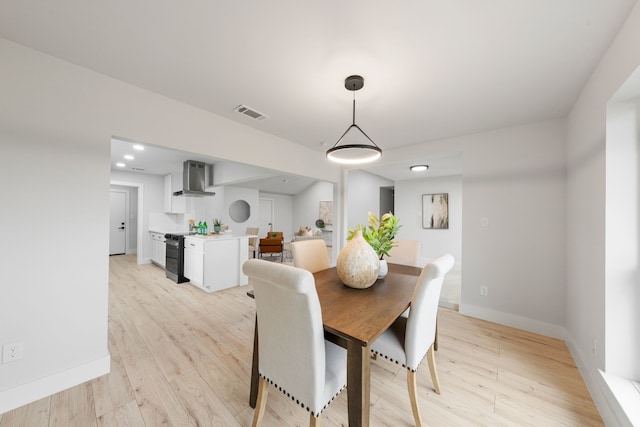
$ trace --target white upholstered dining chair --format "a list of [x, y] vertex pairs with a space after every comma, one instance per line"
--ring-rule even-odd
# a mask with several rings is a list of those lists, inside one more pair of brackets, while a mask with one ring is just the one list
[[[386, 258], [388, 263], [406, 265], [418, 267], [422, 267], [425, 265], [420, 263], [421, 247], [421, 241], [417, 240], [394, 239], [395, 246], [389, 251], [389, 257]], [[436, 328], [434, 346], [434, 350], [438, 351], [438, 336], [437, 321], [436, 324]], [[408, 310], [402, 315], [406, 317], [408, 316]]]
[[256, 251], [259, 249], [258, 244], [258, 240], [259, 228], [257, 227], [247, 227], [245, 233], [248, 235], [255, 236], [257, 237], [249, 237], [248, 242], [249, 251], [253, 251], [253, 258], [257, 257], [256, 256]]
[[300, 268], [310, 271], [312, 273], [330, 268], [330, 260], [325, 242], [321, 239], [314, 239], [312, 240], [308, 240], [292, 242], [290, 246], [294, 266]]
[[421, 241], [417, 240], [412, 240], [394, 239], [395, 246], [389, 251], [389, 256], [386, 258], [388, 263], [407, 265], [421, 267], [420, 263], [421, 245]]
[[320, 415], [327, 406], [346, 386], [346, 350], [324, 339], [324, 334], [321, 310], [313, 276], [309, 271], [282, 264], [255, 259], [250, 259], [243, 264], [243, 272], [249, 277], [249, 284], [253, 286], [257, 310], [259, 383], [253, 426], [260, 425], [265, 412], [268, 389], [272, 385], [310, 413], [310, 426], [317, 426], [320, 422]]
[[407, 369], [407, 382], [410, 401], [416, 426], [422, 426], [422, 422], [417, 399], [416, 372], [426, 354], [434, 388], [437, 394], [440, 394], [440, 386], [435, 363], [435, 358], [433, 346], [435, 337], [438, 303], [445, 275], [452, 267], [454, 263], [454, 257], [447, 254], [438, 258], [424, 267], [418, 279], [417, 285], [412, 298], [408, 316], [400, 316], [371, 346], [371, 352], [403, 366]]

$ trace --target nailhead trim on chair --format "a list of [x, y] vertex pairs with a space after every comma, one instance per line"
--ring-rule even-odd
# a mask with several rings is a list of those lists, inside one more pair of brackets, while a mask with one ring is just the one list
[[295, 403], [299, 405], [304, 409], [311, 413], [317, 418], [338, 395], [347, 386], [344, 386], [331, 398], [329, 402], [328, 401], [319, 413], [313, 413], [305, 404], [301, 402], [288, 392], [271, 380], [262, 374], [259, 374], [261, 378], [265, 379], [268, 383], [272, 385], [288, 397], [290, 397]]
[[[372, 350], [371, 351], [371, 352], [386, 359], [387, 360], [395, 363], [413, 372], [417, 372], [417, 369], [412, 369], [405, 365], [405, 364], [398, 361], [380, 353], [376, 351]], [[426, 353], [424, 358], [418, 363], [418, 368], [426, 356]]]

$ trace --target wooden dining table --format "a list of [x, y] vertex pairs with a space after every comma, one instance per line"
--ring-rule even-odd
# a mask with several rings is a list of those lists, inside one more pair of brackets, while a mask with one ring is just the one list
[[[355, 289], [345, 286], [339, 278], [335, 267], [314, 273], [316, 287], [321, 307], [325, 338], [347, 349], [347, 389], [349, 426], [369, 426], [370, 386], [370, 345], [409, 307], [421, 268], [389, 263], [389, 271], [385, 277], [376, 281], [371, 287], [364, 289]], [[250, 393], [250, 406], [255, 408], [259, 378], [258, 369], [258, 332], [256, 319]]]

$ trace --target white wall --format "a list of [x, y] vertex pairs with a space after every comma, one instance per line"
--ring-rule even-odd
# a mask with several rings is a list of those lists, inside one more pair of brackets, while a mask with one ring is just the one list
[[[301, 226], [306, 226], [314, 228], [316, 220], [320, 218], [319, 201], [333, 201], [333, 184], [326, 182], [318, 181], [310, 186], [306, 189], [293, 197], [293, 231], [296, 233]], [[331, 225], [327, 225], [327, 229], [331, 229]]]
[[[563, 121], [557, 120], [464, 137], [463, 166], [463, 257], [461, 312], [551, 336], [563, 338], [565, 321], [565, 194], [564, 144], [565, 130]], [[480, 286], [489, 286], [489, 296], [480, 296]], [[486, 218], [490, 224], [484, 228], [481, 221]]]
[[[616, 38], [605, 54], [571, 111], [567, 121], [567, 284], [566, 325], [568, 336], [567, 342], [572, 353], [607, 425], [633, 425], [598, 371], [605, 369], [606, 338], [605, 334], [606, 302], [605, 274], [606, 198], [606, 106], [609, 99], [640, 64], [640, 7], [637, 3]], [[634, 407], [640, 406], [637, 398]]]
[[[273, 207], [274, 212], [273, 219], [273, 231], [282, 231], [285, 242], [292, 240], [293, 234], [293, 196], [269, 193], [263, 192], [259, 192], [259, 198], [274, 200]], [[266, 230], [260, 230], [260, 235], [266, 235]]]
[[[379, 188], [393, 186], [393, 181], [381, 177], [364, 171], [356, 170], [352, 170], [348, 172], [346, 188], [346, 198], [345, 202], [347, 219], [345, 218], [346, 229], [354, 229], [358, 224], [367, 225], [368, 211], [378, 214], [380, 203], [380, 195]], [[346, 239], [346, 232], [342, 238], [342, 240]], [[344, 246], [344, 241], [340, 246]]]
[[[259, 192], [255, 189], [231, 186], [225, 186], [223, 212], [217, 215], [213, 215], [219, 217], [223, 222], [226, 225], [236, 234], [244, 234], [247, 227], [259, 227]], [[229, 206], [237, 200], [244, 200], [250, 205], [250, 216], [248, 220], [242, 223], [238, 223], [232, 220], [229, 215]]]
[[[426, 262], [432, 260], [445, 253], [449, 253], [453, 255], [457, 264], [462, 263], [462, 176], [449, 176], [406, 181], [395, 181], [395, 214], [400, 219], [401, 227], [398, 234], [398, 239], [416, 239], [421, 241], [421, 261]], [[439, 230], [422, 228], [422, 194], [448, 193], [449, 205], [449, 228]]]
[[[462, 313], [547, 335], [562, 338], [565, 334], [565, 212], [565, 127], [562, 119], [543, 122], [435, 141], [414, 146], [385, 151], [385, 162], [394, 163], [403, 159], [430, 156], [462, 155], [462, 257], [464, 261], [462, 272], [462, 292], [460, 309]], [[489, 295], [485, 297], [479, 295], [480, 286], [489, 286]], [[482, 218], [488, 218], [489, 227], [481, 227]]]
[[[4, 165], [0, 172], [1, 181], [8, 183], [21, 176], [20, 185], [8, 186], [5, 199], [12, 209], [4, 209], [1, 231], [13, 244], [2, 249], [2, 259], [12, 269], [7, 269], [2, 284], [19, 284], [0, 287], [0, 344], [24, 342], [24, 360], [0, 365], [0, 413], [106, 373], [109, 368], [107, 342], [110, 145], [113, 136], [260, 166], [334, 182], [340, 179], [339, 168], [325, 161], [323, 154], [273, 136], [20, 46], [0, 38], [0, 92], [2, 96], [2, 113], [0, 117], [0, 148]], [[158, 196], [157, 206], [149, 209], [163, 212], [162, 196]], [[297, 158], [296, 162], [286, 162], [285, 158]], [[140, 250], [151, 253], [146, 244]]]
[[[109, 136], [80, 135], [72, 129], [42, 125], [37, 111], [29, 109], [18, 115], [14, 109], [4, 107], [0, 119], [0, 149], [2, 160], [0, 182], [4, 182], [3, 209], [0, 231], [9, 244], [1, 245], [0, 254], [4, 271], [0, 288], [0, 345], [18, 342], [23, 344], [24, 356], [22, 360], [0, 365], [0, 413], [108, 372], [110, 361], [107, 345], [109, 206]], [[0, 93], [7, 95], [20, 86], [20, 80], [10, 71], [16, 68], [3, 58], [0, 73]], [[24, 126], [19, 120], [39, 125]]]

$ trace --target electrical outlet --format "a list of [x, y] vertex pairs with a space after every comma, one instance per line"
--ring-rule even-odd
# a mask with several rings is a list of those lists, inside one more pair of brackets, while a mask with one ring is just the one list
[[488, 296], [488, 287], [486, 286], [481, 286], [480, 289], [480, 295], [483, 296]]
[[3, 353], [2, 362], [7, 363], [15, 361], [23, 358], [23, 342], [16, 342], [18, 343], [5, 344], [3, 347]]
[[481, 227], [485, 227], [483, 228], [489, 227], [489, 219], [487, 217], [483, 217], [482, 219], [481, 217]]

